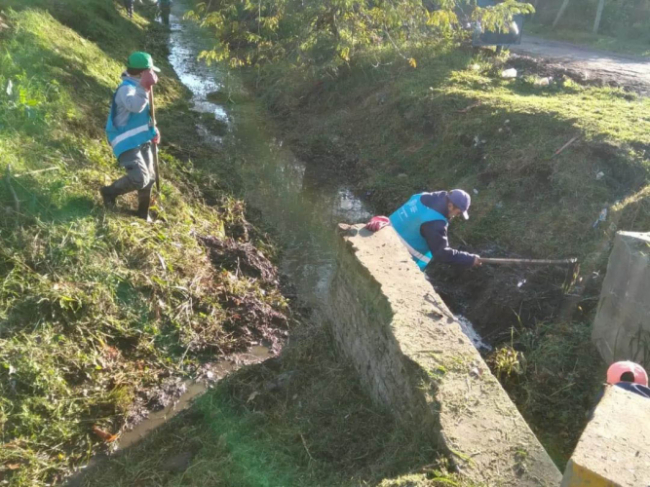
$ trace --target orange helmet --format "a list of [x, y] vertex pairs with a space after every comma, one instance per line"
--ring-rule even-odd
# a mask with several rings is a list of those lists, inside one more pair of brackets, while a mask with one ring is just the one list
[[[621, 382], [631, 382], [645, 386], [648, 386], [648, 376], [645, 370], [640, 365], [630, 361], [621, 361], [613, 364], [608, 368], [607, 375], [607, 383], [611, 385]], [[628, 374], [629, 378], [623, 378], [624, 374]]]

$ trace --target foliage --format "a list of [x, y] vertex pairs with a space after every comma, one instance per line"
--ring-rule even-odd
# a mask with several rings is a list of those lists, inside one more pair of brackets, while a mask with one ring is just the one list
[[326, 0], [322, 1], [286, 0], [220, 0], [213, 2], [199, 3], [189, 17], [214, 30], [217, 40], [215, 48], [201, 54], [207, 62], [228, 60], [231, 66], [258, 65], [285, 59], [297, 65], [321, 69], [334, 68], [350, 61], [359, 52], [367, 47], [379, 48], [388, 46], [396, 49], [412, 68], [418, 67], [416, 59], [401, 52], [405, 44], [423, 43], [449, 36], [464, 36], [465, 32], [459, 21], [458, 13], [469, 11], [472, 19], [480, 19], [486, 29], [507, 30], [514, 14], [533, 12], [531, 4], [509, 0], [488, 8], [478, 8], [472, 0], [437, 0], [430, 2], [419, 0]]

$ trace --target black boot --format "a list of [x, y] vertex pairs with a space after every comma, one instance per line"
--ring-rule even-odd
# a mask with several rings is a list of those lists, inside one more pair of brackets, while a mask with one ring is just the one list
[[100, 192], [103, 200], [104, 206], [108, 209], [114, 209], [116, 205], [116, 198], [119, 194], [112, 186], [105, 186], [100, 189]]
[[137, 216], [149, 222], [152, 221], [149, 215], [149, 209], [151, 201], [151, 189], [146, 189], [138, 191], [138, 199], [139, 203], [137, 212], [136, 213]]

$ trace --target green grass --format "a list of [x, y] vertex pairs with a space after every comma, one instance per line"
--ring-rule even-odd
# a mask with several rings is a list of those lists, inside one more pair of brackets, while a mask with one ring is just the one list
[[647, 42], [629, 40], [572, 29], [555, 29], [551, 30], [549, 26], [538, 24], [526, 24], [526, 32], [532, 35], [560, 41], [564, 41], [596, 49], [634, 56], [650, 56], [650, 44]]
[[[106, 446], [90, 429], [96, 425], [114, 434], [124, 425], [127, 413], [141, 392], [157, 387], [169, 375], [189, 376], [200, 362], [243, 345], [225, 329], [243, 318], [223, 304], [234, 296], [249, 296], [283, 311], [285, 302], [277, 289], [213, 266], [196, 235], [230, 236], [244, 224], [244, 205], [230, 196], [230, 187], [211, 166], [215, 150], [200, 145], [189, 108], [189, 96], [166, 63], [166, 34], [140, 15], [130, 22], [116, 3], [106, 0], [75, 1], [11, 0], [3, 3], [2, 21], [9, 26], [0, 30], [0, 166], [3, 178], [0, 194], [0, 442], [0, 480], [3, 485], [32, 487], [54, 483]], [[110, 99], [129, 51], [150, 50], [164, 71], [157, 95], [164, 144], [161, 155], [163, 184], [154, 209], [160, 221], [150, 226], [128, 214], [126, 209], [136, 205], [134, 196], [120, 202], [119, 212], [104, 211], [97, 190], [122, 174], [105, 141], [104, 128]]]
[[[431, 439], [414, 429], [396, 424], [389, 413], [373, 405], [361, 389], [353, 369], [334, 354], [325, 331], [301, 329], [295, 337], [296, 343], [283, 353], [282, 358], [236, 372], [199, 400], [191, 410], [154, 433], [145, 441], [86, 474], [80, 484], [84, 487], [106, 486], [121, 487], [140, 485], [177, 486], [299, 487], [380, 485], [384, 487], [432, 487], [447, 486], [470, 487], [469, 483], [445, 472], [444, 463], [431, 446]], [[165, 469], [171, 459], [182, 453], [191, 454], [191, 460], [176, 472]]]
[[[540, 86], [533, 66], [518, 65], [520, 77], [513, 80], [500, 78], [508, 60], [446, 44], [424, 48], [404, 46], [403, 51], [417, 60], [417, 69], [412, 69], [392, 52], [368, 52], [346, 69], [322, 79], [281, 64], [257, 73], [258, 95], [282, 123], [287, 140], [304, 159], [320, 165], [330, 165], [352, 176], [359, 194], [364, 194], [378, 213], [388, 214], [417, 192], [461, 187], [473, 194], [471, 220], [452, 224], [451, 245], [465, 244], [473, 251], [498, 248], [501, 255], [512, 254], [533, 258], [579, 257], [583, 276], [605, 272], [610, 242], [617, 230], [647, 231], [650, 226], [649, 170], [650, 166], [650, 100], [619, 89], [582, 86], [568, 79], [558, 80], [549, 86]], [[542, 333], [533, 322], [522, 324], [536, 338], [524, 350], [529, 363], [537, 363], [508, 387], [510, 394], [560, 466], [566, 462], [585, 423], [585, 413], [592, 405], [604, 372], [598, 354], [589, 341], [589, 321], [594, 317], [590, 306], [575, 323], [568, 314], [564, 321], [546, 324]], [[610, 209], [606, 222], [592, 227], [604, 207]], [[574, 142], [556, 156], [556, 151], [575, 138]], [[598, 297], [596, 292], [584, 297], [591, 302]], [[566, 380], [574, 372], [581, 380]]]

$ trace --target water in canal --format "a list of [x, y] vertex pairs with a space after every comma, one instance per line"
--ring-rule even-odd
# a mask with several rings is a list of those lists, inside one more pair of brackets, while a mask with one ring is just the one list
[[[274, 229], [274, 235], [283, 248], [280, 270], [289, 277], [301, 300], [309, 305], [319, 318], [326, 301], [330, 280], [336, 265], [338, 247], [334, 230], [338, 222], [355, 223], [368, 221], [371, 214], [364, 202], [355, 195], [343, 178], [298, 158], [277, 138], [267, 114], [253, 101], [223, 105], [210, 101], [208, 95], [219, 91], [226, 95], [236, 81], [233, 76], [218, 65], [208, 66], [197, 59], [200, 52], [211, 47], [210, 35], [192, 22], [182, 18], [191, 5], [187, 0], [178, 0], [174, 5], [171, 18], [170, 61], [180, 79], [193, 93], [193, 109], [199, 112], [211, 114], [218, 120], [228, 124], [228, 134], [224, 137], [212, 135], [208, 127], [200, 125], [196, 128], [208, 141], [226, 150], [219, 152], [234, 161], [244, 186], [246, 203], [260, 212], [265, 222]], [[461, 319], [462, 329], [478, 348], [488, 348], [469, 321]]]

